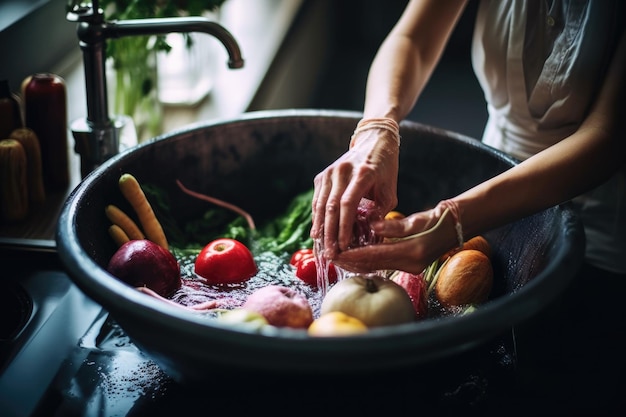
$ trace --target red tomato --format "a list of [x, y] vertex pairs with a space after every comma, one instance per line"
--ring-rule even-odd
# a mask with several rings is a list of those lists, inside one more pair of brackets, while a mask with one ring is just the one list
[[313, 256], [313, 251], [312, 249], [308, 249], [304, 248], [306, 249], [301, 249], [294, 252], [290, 259], [290, 264], [296, 267], [297, 267], [301, 260], [305, 259], [304, 258]]
[[[315, 261], [315, 257], [312, 255], [302, 258], [297, 266], [296, 276], [303, 281], [312, 286], [317, 287], [317, 270]], [[331, 262], [328, 269], [328, 276], [329, 284], [335, 283], [337, 280], [337, 274], [334, 266]]]
[[227, 283], [235, 283], [244, 281], [255, 275], [258, 269], [251, 252], [244, 244], [234, 239], [226, 238], [221, 238], [213, 241], [206, 245], [201, 251], [196, 259], [194, 267], [195, 273], [206, 279], [208, 283], [216, 284]]

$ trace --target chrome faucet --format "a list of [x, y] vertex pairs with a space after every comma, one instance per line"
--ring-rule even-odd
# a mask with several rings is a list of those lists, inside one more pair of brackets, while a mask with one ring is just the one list
[[129, 36], [152, 35], [175, 33], [202, 32], [216, 37], [225, 47], [229, 56], [228, 67], [232, 69], [242, 68], [244, 63], [238, 44], [232, 35], [223, 27], [217, 23], [202, 17], [187, 17], [132, 19], [116, 21], [105, 21], [103, 11], [99, 6], [99, 0], [93, 0], [90, 5], [81, 4], [73, 6], [66, 16], [67, 21], [77, 22], [77, 33], [83, 56], [86, 89], [87, 111], [86, 121], [79, 121], [71, 127], [76, 142], [75, 151], [81, 155], [81, 173], [83, 177], [119, 151], [119, 127], [109, 118], [105, 68], [106, 54], [106, 41], [111, 39]]

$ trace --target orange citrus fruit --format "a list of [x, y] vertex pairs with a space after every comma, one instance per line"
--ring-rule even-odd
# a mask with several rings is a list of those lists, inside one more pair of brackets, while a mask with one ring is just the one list
[[308, 334], [312, 336], [346, 336], [365, 333], [368, 329], [366, 325], [360, 320], [356, 318], [339, 311], [333, 311], [321, 315], [320, 317], [314, 320], [308, 328]]
[[384, 218], [385, 220], [398, 219], [402, 219], [406, 216], [400, 212], [396, 211], [391, 211], [387, 213]]

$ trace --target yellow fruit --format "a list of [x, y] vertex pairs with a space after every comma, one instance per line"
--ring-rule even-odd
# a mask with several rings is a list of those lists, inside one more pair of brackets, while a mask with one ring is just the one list
[[339, 311], [333, 311], [322, 315], [318, 318], [314, 320], [312, 324], [308, 327], [308, 334], [312, 336], [320, 336], [324, 337], [333, 336], [346, 336], [365, 333], [368, 329], [366, 325], [360, 320]]
[[384, 218], [385, 220], [398, 219], [402, 219], [406, 216], [400, 212], [396, 211], [391, 211], [387, 213]]
[[443, 265], [438, 275], [434, 290], [437, 298], [445, 307], [470, 304], [478, 304], [484, 302], [490, 294], [493, 283], [493, 271], [490, 259], [483, 252], [473, 249], [462, 250], [451, 256], [447, 263]]

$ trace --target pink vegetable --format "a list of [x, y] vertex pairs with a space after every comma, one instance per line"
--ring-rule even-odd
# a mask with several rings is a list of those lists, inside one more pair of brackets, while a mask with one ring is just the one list
[[354, 225], [353, 228], [353, 236], [350, 248], [365, 246], [367, 245], [381, 243], [383, 239], [375, 234], [371, 228], [370, 223], [377, 220], [383, 220], [384, 216], [372, 200], [365, 199], [361, 199], [358, 207]]

